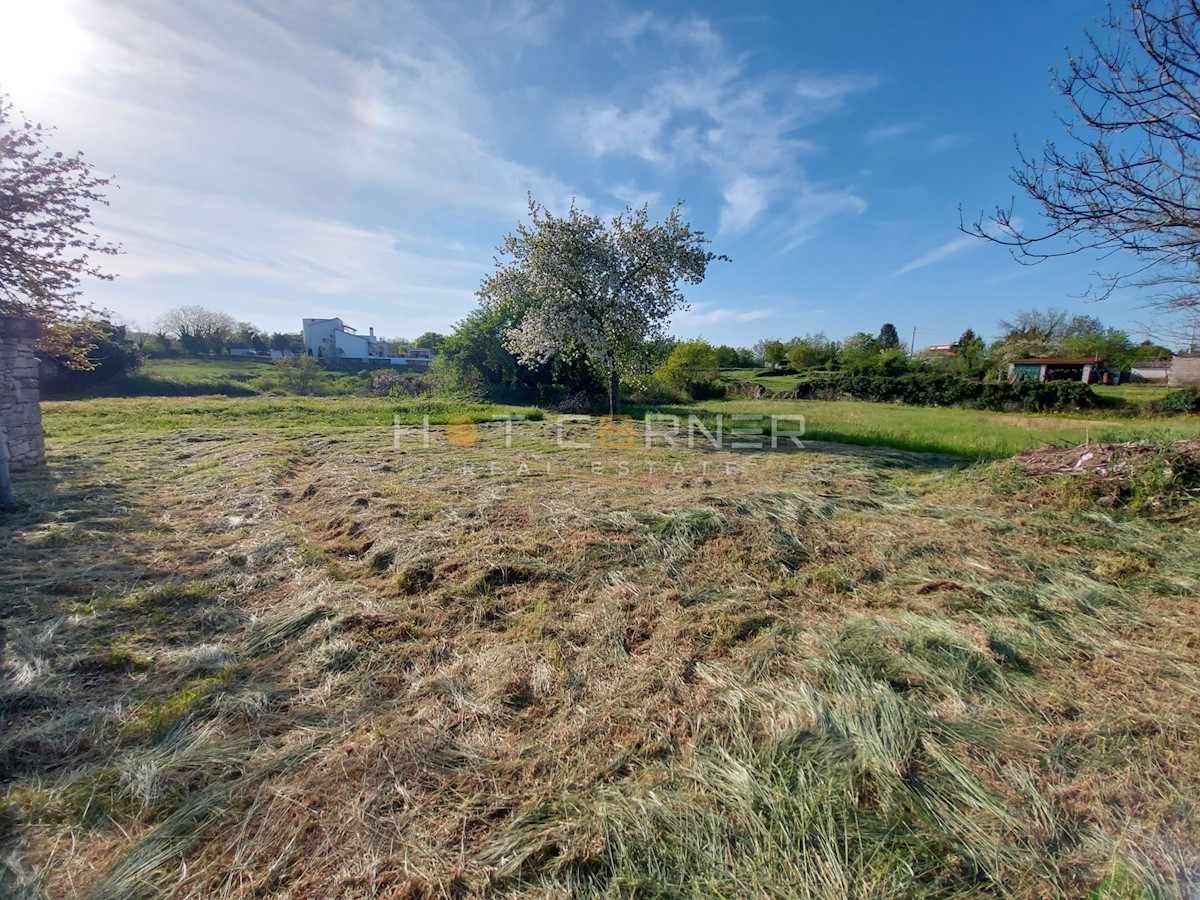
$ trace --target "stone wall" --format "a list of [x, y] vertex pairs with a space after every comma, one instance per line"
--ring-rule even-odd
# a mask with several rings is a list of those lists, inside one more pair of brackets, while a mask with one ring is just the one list
[[11, 469], [22, 469], [44, 464], [45, 460], [38, 380], [38, 361], [35, 355], [36, 344], [41, 334], [41, 327], [35, 322], [20, 317], [0, 316], [0, 438], [6, 441]]
[[1172, 361], [1168, 384], [1173, 387], [1180, 387], [1194, 385], [1200, 385], [1200, 355], [1176, 356]]

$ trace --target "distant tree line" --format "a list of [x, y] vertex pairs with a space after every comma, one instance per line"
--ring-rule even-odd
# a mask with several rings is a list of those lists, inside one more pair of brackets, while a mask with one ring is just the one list
[[[884, 323], [876, 333], [859, 332], [836, 341], [819, 332], [783, 340], [767, 337], [751, 347], [715, 346], [702, 339], [680, 341], [670, 337], [642, 342], [622, 378], [622, 392], [633, 401], [667, 402], [703, 399], [723, 394], [722, 369], [762, 369], [766, 374], [839, 374], [894, 377], [936, 372], [977, 380], [1004, 380], [1010, 360], [1028, 357], [1051, 356], [1105, 359], [1111, 369], [1126, 370], [1135, 362], [1168, 358], [1172, 351], [1149, 341], [1136, 342], [1126, 331], [1108, 326], [1095, 316], [1075, 315], [1052, 308], [1023, 310], [997, 323], [998, 339], [989, 344], [971, 327], [945, 350], [908, 352], [893, 323]], [[442, 388], [504, 402], [556, 403], [566, 398], [591, 397], [596, 408], [605, 390], [605, 374], [565, 347], [538, 365], [525, 364], [507, 345], [505, 335], [520, 325], [527, 308], [520, 300], [504, 306], [477, 309], [458, 324], [443, 346], [436, 370]]]
[[[63, 318], [50, 325], [50, 333], [41, 345], [39, 353], [48, 379], [58, 391], [112, 381], [135, 373], [147, 358], [211, 358], [225, 356], [235, 349], [245, 349], [265, 357], [269, 355], [298, 356], [305, 354], [302, 332], [268, 332], [247, 321], [238, 321], [231, 314], [197, 305], [187, 305], [167, 310], [152, 323], [148, 330], [98, 317], [82, 315], [75, 318]], [[401, 356], [418, 347], [438, 353], [447, 338], [438, 332], [428, 331], [413, 339], [402, 338], [380, 339], [386, 355]]]

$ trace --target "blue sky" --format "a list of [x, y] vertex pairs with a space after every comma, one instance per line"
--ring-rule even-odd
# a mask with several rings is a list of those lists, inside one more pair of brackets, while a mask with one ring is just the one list
[[388, 337], [447, 330], [469, 310], [502, 236], [524, 216], [527, 193], [561, 213], [573, 197], [587, 211], [607, 213], [647, 201], [659, 216], [677, 199], [732, 263], [716, 263], [673, 324], [676, 334], [735, 344], [821, 331], [835, 338], [890, 322], [919, 345], [954, 340], [968, 325], [987, 335], [1013, 309], [1057, 305], [1128, 327], [1150, 320], [1134, 293], [1091, 305], [1079, 300], [1098, 261], [1078, 256], [1023, 268], [999, 248], [960, 233], [958, 205], [970, 216], [1011, 199], [1014, 132], [1029, 149], [1061, 133], [1048, 68], [1062, 63], [1101, 9], [1083, 0], [976, 2], [740, 3], [665, 3], [405, 2], [401, 0], [211, 0], [199, 3], [134, 0], [2, 0], [7, 28], [0, 36], [0, 86], [27, 115], [57, 125], [60, 149], [79, 149], [120, 184], [96, 224], [127, 251], [109, 265], [119, 279], [87, 286], [89, 299], [144, 327], [168, 307], [199, 302], [272, 330], [299, 330], [301, 317], [334, 315]]

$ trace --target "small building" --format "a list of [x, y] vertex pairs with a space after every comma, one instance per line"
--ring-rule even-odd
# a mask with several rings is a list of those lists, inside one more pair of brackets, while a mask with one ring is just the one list
[[382, 367], [403, 368], [408, 371], [423, 372], [428, 370], [434, 355], [431, 350], [424, 348], [411, 348], [402, 356], [390, 356], [387, 343], [376, 338], [373, 326], [365, 337], [338, 318], [322, 319], [305, 318], [303, 322], [303, 343], [306, 354], [322, 359], [324, 367], [348, 370]]
[[1009, 364], [1008, 381], [1031, 380], [1043, 382], [1066, 380], [1093, 384], [1102, 382], [1107, 374], [1107, 368], [1104, 360], [1089, 358], [1034, 358], [1013, 361]]
[[1180, 387], [1200, 385], [1200, 354], [1193, 353], [1174, 356], [1168, 376], [1167, 384], [1172, 387]]
[[376, 339], [373, 326], [366, 336], [357, 334], [357, 330], [347, 325], [339, 318], [324, 319], [304, 318], [303, 323], [303, 339], [305, 351], [310, 355], [331, 361], [344, 360], [377, 360], [386, 359], [381, 343]]
[[249, 344], [230, 344], [228, 348], [228, 352], [231, 357], [253, 357], [262, 355]]
[[958, 343], [948, 343], [946, 344], [936, 344], [928, 346], [922, 351], [922, 355], [931, 357], [935, 356], [952, 357], [957, 356], [958, 347]]
[[1130, 368], [1130, 383], [1167, 383], [1172, 366], [1172, 359], [1162, 360], [1144, 361], [1133, 363]]

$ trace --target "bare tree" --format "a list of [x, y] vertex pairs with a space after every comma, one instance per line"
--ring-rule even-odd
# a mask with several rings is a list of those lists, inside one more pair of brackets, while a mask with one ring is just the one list
[[157, 321], [157, 328], [160, 335], [173, 335], [178, 338], [184, 349], [191, 352], [217, 351], [230, 340], [236, 332], [238, 323], [227, 313], [211, 310], [199, 305], [188, 305], [166, 311]]
[[982, 216], [963, 230], [1010, 247], [1018, 260], [1029, 264], [1086, 250], [1129, 255], [1130, 264], [1098, 276], [1087, 295], [1099, 299], [1126, 283], [1166, 286], [1150, 303], [1161, 312], [1200, 311], [1200, 295], [1195, 276], [1200, 257], [1200, 0], [1130, 0], [1124, 16], [1110, 10], [1099, 37], [1087, 32], [1085, 50], [1068, 58], [1066, 72], [1054, 72], [1054, 85], [1069, 104], [1070, 114], [1059, 118], [1068, 132], [1065, 146], [1046, 141], [1040, 155], [1026, 155], [1017, 145], [1020, 162], [1011, 175], [1015, 185], [1040, 205], [1045, 222], [1042, 228], [1026, 225], [1012, 207], [997, 207], [991, 217]]
[[997, 321], [998, 327], [1003, 331], [1004, 340], [1019, 335], [1038, 339], [1045, 342], [1056, 344], [1067, 338], [1104, 333], [1105, 325], [1098, 317], [1083, 315], [1073, 315], [1060, 308], [1051, 307], [1044, 310], [1033, 309], [1017, 310], [1010, 319]]

